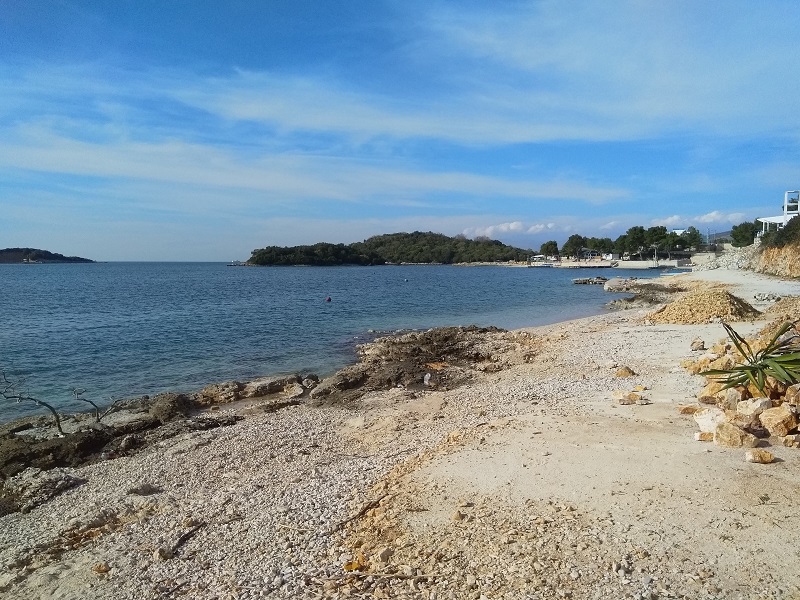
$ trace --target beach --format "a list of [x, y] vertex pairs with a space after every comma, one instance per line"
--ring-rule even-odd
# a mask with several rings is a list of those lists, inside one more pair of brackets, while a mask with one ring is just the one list
[[[365, 394], [351, 403], [292, 401], [267, 409], [258, 402], [220, 404], [213, 414], [245, 417], [234, 425], [182, 433], [120, 457], [58, 471], [66, 489], [38, 505], [0, 517], [0, 594], [9, 598], [109, 599], [148, 598], [419, 598], [423, 599], [800, 598], [800, 560], [795, 539], [800, 450], [768, 441], [777, 460], [770, 464], [745, 463], [745, 450], [696, 441], [697, 424], [677, 407], [695, 404], [705, 381], [679, 365], [699, 353], [690, 347], [700, 337], [708, 348], [726, 335], [719, 322], [696, 325], [653, 324], [651, 306], [518, 331], [503, 338], [511, 349], [496, 367], [471, 372], [459, 386], [426, 389], [398, 386]], [[690, 287], [693, 281], [717, 282], [762, 311], [773, 302], [754, 298], [755, 294], [800, 295], [800, 284], [739, 270], [719, 269], [663, 278]], [[617, 396], [640, 387], [643, 402], [621, 405]], [[760, 329], [766, 318], [733, 324], [744, 335]], [[617, 375], [626, 366], [633, 376]]]

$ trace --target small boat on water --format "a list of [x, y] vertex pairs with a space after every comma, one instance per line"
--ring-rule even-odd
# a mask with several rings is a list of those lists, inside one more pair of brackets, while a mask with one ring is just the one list
[[596, 277], [578, 278], [573, 279], [573, 284], [594, 285], [601, 285], [605, 284], [608, 280], [608, 278], [601, 276]]

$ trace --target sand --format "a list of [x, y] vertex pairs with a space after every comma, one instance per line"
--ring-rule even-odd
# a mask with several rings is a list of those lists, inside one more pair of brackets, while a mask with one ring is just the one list
[[[87, 482], [30, 511], [0, 518], [0, 596], [11, 598], [443, 598], [800, 598], [800, 553], [796, 544], [800, 450], [771, 444], [778, 461], [767, 465], [746, 463], [743, 449], [727, 449], [694, 440], [695, 422], [676, 411], [679, 404], [693, 403], [704, 381], [678, 367], [696, 336], [710, 344], [725, 336], [721, 325], [646, 325], [646, 311], [632, 310], [526, 330], [538, 339], [536, 359], [447, 392], [412, 392], [400, 389], [368, 395], [357, 409], [292, 406], [270, 415], [250, 411], [245, 421], [232, 427], [180, 437], [136, 455], [68, 471]], [[682, 280], [714, 281], [764, 311], [772, 302], [754, 301], [753, 294], [800, 295], [800, 284], [740, 271], [716, 270], [678, 276]], [[642, 385], [647, 403], [621, 406], [613, 397]], [[756, 331], [766, 320], [736, 324], [741, 333]], [[145, 482], [158, 491], [142, 495], [130, 491]], [[635, 377], [614, 376], [620, 365], [632, 368]]]

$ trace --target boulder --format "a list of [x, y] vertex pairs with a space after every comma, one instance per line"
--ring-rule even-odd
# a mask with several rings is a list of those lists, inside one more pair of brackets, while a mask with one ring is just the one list
[[761, 397], [738, 401], [736, 405], [736, 413], [741, 416], [752, 421], [756, 420], [762, 412], [772, 407], [772, 401], [768, 398]]
[[742, 447], [755, 448], [758, 443], [758, 439], [751, 434], [728, 422], [722, 422], [717, 427], [714, 433], [714, 444], [725, 447]]
[[784, 403], [781, 406], [767, 409], [760, 413], [759, 419], [764, 428], [773, 436], [784, 437], [798, 425], [797, 416], [790, 410], [789, 405]]
[[196, 401], [199, 405], [204, 406], [215, 404], [230, 403], [239, 400], [242, 387], [242, 383], [235, 381], [229, 381], [210, 385], [202, 389], [196, 396]]
[[696, 441], [706, 442], [710, 442], [714, 440], [714, 434], [710, 432], [695, 432], [694, 437]]
[[705, 343], [703, 339], [698, 337], [693, 340], [690, 347], [691, 351], [705, 351]]
[[626, 366], [621, 366], [616, 372], [614, 376], [624, 378], [629, 377], [633, 377], [637, 375], [630, 367]]
[[796, 406], [800, 405], [800, 383], [787, 387], [784, 400], [787, 404]]
[[725, 384], [721, 382], [716, 380], [710, 379], [705, 386], [698, 395], [698, 397], [708, 396], [712, 396], [716, 398], [724, 397], [725, 388]]
[[764, 449], [754, 448], [753, 449], [747, 450], [745, 454], [745, 458], [746, 462], [764, 464], [768, 464], [774, 462], [774, 455], [770, 452]]
[[791, 434], [793, 435], [788, 435], [784, 437], [783, 441], [783, 445], [787, 447], [800, 448], [800, 434]]
[[193, 406], [192, 400], [186, 394], [165, 393], [157, 396], [152, 399], [149, 410], [149, 414], [163, 424], [178, 418], [183, 418], [189, 415]]
[[722, 399], [722, 402], [725, 408], [736, 410], [738, 403], [746, 398], [746, 392], [741, 388], [735, 386], [724, 391], [724, 395]]
[[725, 412], [723, 410], [716, 407], [698, 409], [693, 415], [693, 417], [697, 423], [701, 432], [715, 433], [718, 425], [726, 420]]
[[634, 392], [629, 392], [622, 395], [619, 399], [619, 405], [630, 405], [638, 403], [642, 400], [641, 394]]
[[299, 375], [293, 373], [293, 375], [262, 378], [251, 381], [245, 384], [242, 389], [240, 395], [243, 398], [249, 398], [260, 397], [276, 393], [282, 392], [291, 386], [300, 385], [301, 379]]

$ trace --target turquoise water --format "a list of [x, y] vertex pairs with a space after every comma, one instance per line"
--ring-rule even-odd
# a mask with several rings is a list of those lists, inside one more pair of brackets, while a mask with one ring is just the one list
[[[326, 375], [355, 360], [354, 344], [368, 340], [376, 332], [471, 324], [516, 328], [550, 323], [603, 312], [603, 304], [615, 297], [598, 286], [572, 285], [572, 277], [613, 274], [595, 269], [569, 269], [429, 266], [233, 268], [221, 263], [102, 263], [78, 264], [0, 265], [0, 320], [0, 367], [13, 378], [25, 377], [27, 394], [55, 403], [62, 410], [85, 410], [86, 404], [72, 401], [71, 388], [85, 388], [85, 397], [101, 402], [162, 392], [194, 390], [212, 382], [294, 372]], [[31, 404], [0, 403], [0, 421], [42, 411]], [[614, 276], [642, 276], [648, 273], [613, 270]]]

